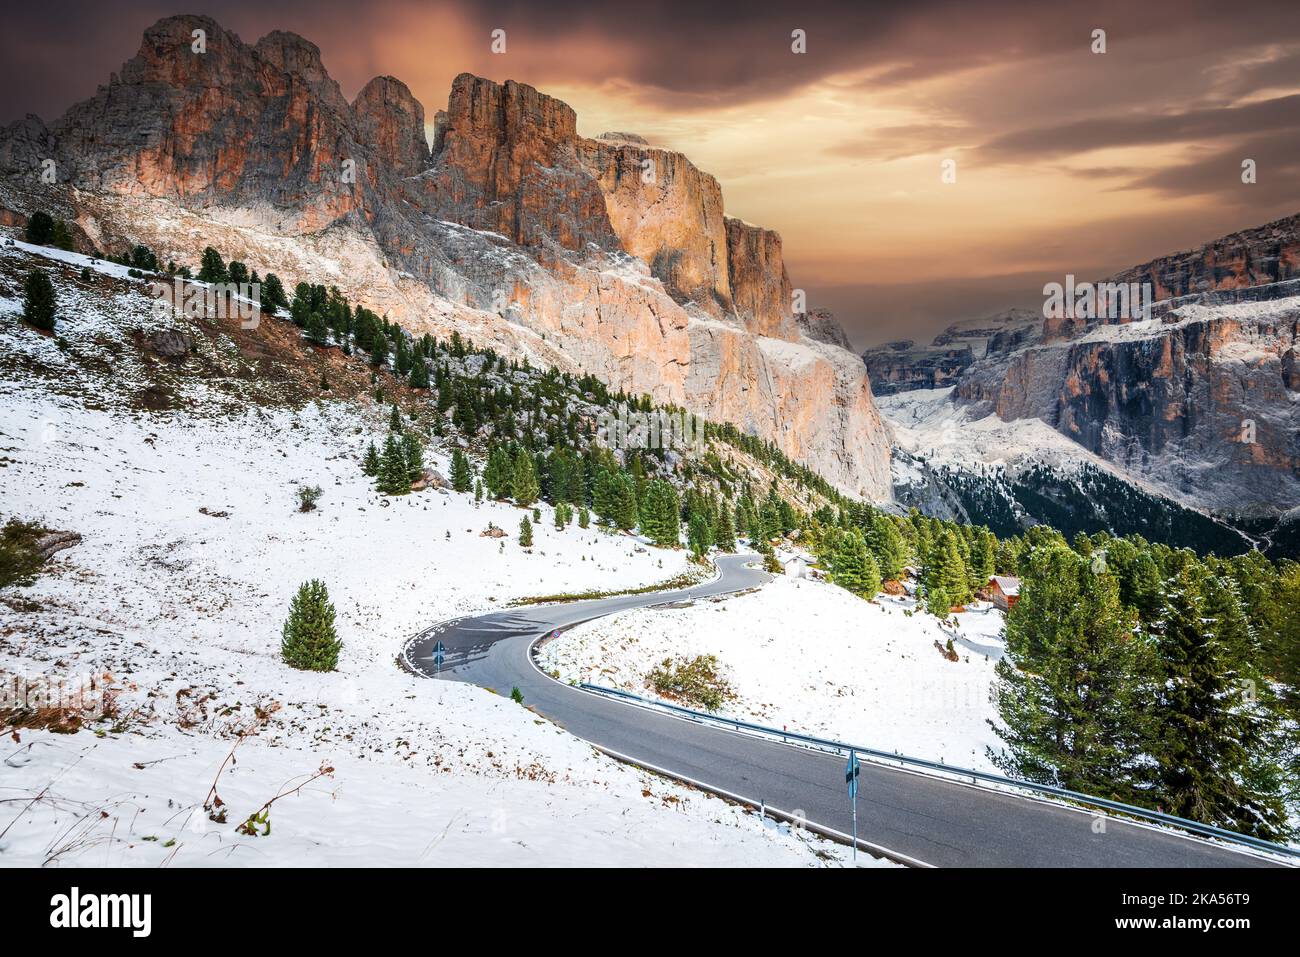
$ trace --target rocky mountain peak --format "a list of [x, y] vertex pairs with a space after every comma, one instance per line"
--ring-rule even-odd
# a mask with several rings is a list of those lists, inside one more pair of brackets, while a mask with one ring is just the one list
[[[455, 331], [509, 354], [596, 375], [616, 389], [647, 394], [771, 440], [846, 490], [876, 498], [889, 496], [888, 437], [875, 410], [864, 366], [835, 336], [828, 317], [796, 322], [779, 234], [725, 216], [720, 183], [679, 152], [657, 148], [628, 133], [586, 140], [571, 106], [523, 83], [459, 74], [444, 109], [435, 115], [432, 150], [424, 143], [424, 108], [399, 79], [377, 76], [348, 105], [312, 42], [279, 30], [249, 46], [207, 17], [181, 16], [158, 21], [116, 78], [48, 128], [35, 120], [0, 130], [0, 223], [17, 222], [36, 209], [56, 210], [101, 249], [116, 251], [144, 242], [165, 261], [196, 263], [205, 245], [290, 281], [323, 282], [414, 329], [446, 336]], [[36, 176], [42, 156], [56, 157], [60, 180], [52, 189]], [[195, 30], [204, 30], [205, 52], [193, 51]]]
[[424, 108], [404, 83], [390, 76], [380, 76], [368, 81], [351, 104], [361, 142], [367, 143], [401, 176], [415, 175], [426, 169], [430, 162], [430, 150], [426, 139]]

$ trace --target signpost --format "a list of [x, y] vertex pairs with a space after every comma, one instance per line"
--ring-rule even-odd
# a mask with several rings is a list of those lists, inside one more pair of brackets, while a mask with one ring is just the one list
[[860, 772], [860, 764], [855, 751], [851, 750], [845, 772], [845, 778], [852, 810], [853, 859], [856, 863], [857, 849], [857, 804], [856, 800], [858, 788], [858, 780]]
[[435, 645], [433, 649], [432, 659], [434, 662], [437, 670], [440, 671], [442, 664], [445, 659], [445, 647], [440, 639]]

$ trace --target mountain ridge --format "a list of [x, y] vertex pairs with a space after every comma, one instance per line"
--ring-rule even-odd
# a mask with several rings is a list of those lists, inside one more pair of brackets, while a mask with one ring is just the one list
[[[842, 348], [824, 318], [801, 324], [793, 309], [778, 234], [726, 217], [717, 181], [682, 155], [624, 139], [579, 138], [573, 108], [525, 84], [459, 75], [444, 109], [435, 113], [433, 142], [424, 144], [424, 108], [399, 79], [373, 78], [349, 104], [322, 64], [319, 47], [294, 34], [274, 31], [250, 46], [206, 16], [166, 17], [146, 30], [139, 52], [97, 92], [48, 126], [33, 116], [0, 131], [0, 208], [11, 225], [40, 208], [68, 218], [82, 248], [110, 249], [144, 242], [166, 259], [192, 261], [209, 244], [260, 269], [333, 285], [412, 329], [447, 336], [453, 329], [511, 355], [597, 375], [615, 389], [651, 395], [776, 442], [785, 453], [816, 468], [849, 494], [889, 498], [889, 443], [860, 360]], [[58, 182], [41, 183], [42, 163], [52, 158]], [[191, 52], [195, 30], [204, 30], [204, 53]]]

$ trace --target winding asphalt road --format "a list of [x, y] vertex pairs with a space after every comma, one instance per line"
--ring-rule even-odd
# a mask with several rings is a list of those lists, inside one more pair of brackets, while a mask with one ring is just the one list
[[[402, 653], [406, 665], [420, 675], [470, 682], [505, 694], [517, 685], [530, 707], [580, 738], [626, 758], [786, 812], [802, 811], [808, 821], [848, 834], [852, 820], [845, 790], [843, 757], [702, 724], [579, 690], [543, 674], [531, 661], [533, 641], [553, 630], [633, 608], [704, 598], [759, 586], [770, 576], [748, 564], [758, 556], [721, 556], [717, 580], [687, 589], [552, 605], [523, 607], [441, 622], [412, 639]], [[1269, 860], [1227, 847], [1111, 818], [1106, 820], [1104, 833], [1095, 833], [1092, 813], [1022, 796], [964, 785], [956, 781], [863, 762], [857, 813], [860, 839], [900, 857], [935, 866], [1224, 867], [1270, 866]], [[441, 668], [434, 663], [432, 650], [439, 640], [446, 650]]]

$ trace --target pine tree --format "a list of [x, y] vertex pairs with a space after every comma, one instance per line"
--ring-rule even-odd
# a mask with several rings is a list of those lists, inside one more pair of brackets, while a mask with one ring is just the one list
[[[75, 245], [71, 232], [66, 222], [62, 219], [55, 220], [51, 242], [54, 247], [66, 251], [74, 251]], [[155, 258], [150, 268], [156, 270], [158, 265]]]
[[473, 474], [467, 456], [459, 449], [455, 449], [452, 454], [450, 471], [452, 486], [455, 491], [462, 492], [469, 491], [473, 483]]
[[906, 547], [894, 521], [884, 513], [873, 509], [869, 527], [865, 533], [866, 544], [876, 560], [881, 574], [886, 580], [896, 580], [901, 574], [906, 561]]
[[408, 459], [405, 450], [395, 434], [390, 432], [387, 437], [381, 457], [376, 487], [379, 492], [388, 495], [403, 495], [409, 493], [411, 488]]
[[1193, 557], [1179, 556], [1177, 569], [1165, 584], [1159, 623], [1155, 626], [1162, 674], [1159, 742], [1154, 751], [1158, 764], [1159, 791], [1169, 813], [1271, 839], [1286, 835], [1286, 810], [1276, 789], [1261, 790], [1253, 786], [1260, 753], [1269, 740], [1268, 714], [1251, 696], [1249, 687], [1229, 656], [1225, 638], [1243, 626], [1243, 615], [1235, 591], [1209, 578]]
[[496, 446], [492, 450], [485, 468], [483, 478], [486, 489], [493, 499], [502, 499], [510, 494], [513, 483], [513, 466], [508, 452], [501, 446]]
[[532, 525], [527, 515], [520, 520], [519, 533], [519, 543], [521, 547], [531, 547], [533, 543]]
[[308, 317], [306, 329], [306, 340], [314, 345], [322, 347], [329, 345], [329, 332], [324, 319], [320, 312], [314, 310]]
[[419, 357], [412, 361], [409, 383], [412, 389], [428, 389], [430, 384], [427, 366], [423, 357]]
[[423, 445], [412, 429], [407, 431], [402, 434], [401, 443], [402, 449], [407, 465], [408, 485], [416, 481], [422, 477], [424, 470]]
[[390, 432], [399, 433], [404, 429], [400, 412], [395, 403], [391, 408], [389, 420], [389, 428]]
[[335, 628], [335, 609], [330, 601], [326, 587], [321, 581], [314, 579], [301, 585], [291, 604], [289, 615], [283, 627], [281, 654], [285, 663], [297, 669], [317, 671], [333, 671], [336, 667], [341, 644]]
[[53, 332], [55, 326], [56, 297], [53, 285], [46, 273], [39, 269], [32, 269], [24, 280], [23, 319], [37, 329]]
[[374, 442], [371, 441], [364, 456], [362, 468], [364, 474], [373, 478], [378, 476], [380, 472], [380, 458]]
[[480, 479], [476, 479], [474, 485], [474, 492], [475, 502], [478, 503], [482, 501], [484, 493], [483, 483]]
[[280, 279], [274, 274], [268, 273], [262, 282], [261, 297], [261, 309], [269, 316], [275, 316], [281, 311], [289, 308], [287, 297]]
[[879, 592], [881, 583], [879, 568], [860, 531], [854, 528], [840, 536], [834, 554], [831, 577], [832, 582], [859, 596], [870, 599]]
[[200, 269], [197, 279], [204, 282], [217, 283], [224, 283], [228, 281], [228, 275], [226, 266], [222, 256], [211, 246], [204, 248], [201, 259]]
[[1144, 751], [1153, 729], [1147, 703], [1153, 691], [1153, 655], [1149, 643], [1134, 634], [1135, 619], [1120, 602], [1118, 585], [1112, 575], [1093, 573], [1087, 560], [1061, 545], [1035, 549], [1023, 570], [1020, 599], [1007, 616], [1007, 655], [996, 665], [995, 701], [1001, 723], [991, 725], [1006, 745], [1000, 752], [988, 751], [994, 763], [1008, 773], [1029, 780], [1124, 800], [1136, 800], [1146, 777]]
[[693, 556], [698, 559], [703, 559], [713, 543], [712, 529], [706, 517], [701, 512], [693, 512], [688, 523], [688, 545]]
[[736, 551], [736, 532], [731, 508], [725, 501], [718, 510], [714, 528], [714, 537], [718, 548], [723, 552], [732, 553]]
[[588, 529], [590, 522], [590, 515], [588, 509], [585, 507], [580, 507], [578, 511], [578, 524], [581, 529]]
[[609, 518], [617, 528], [626, 531], [635, 527], [638, 520], [638, 507], [634, 480], [627, 473], [619, 473], [614, 479], [613, 483]]
[[50, 245], [53, 241], [54, 235], [54, 220], [49, 214], [43, 211], [36, 211], [29, 218], [25, 228], [25, 241], [30, 244], [44, 246]]
[[669, 483], [657, 479], [647, 483], [639, 508], [639, 524], [641, 533], [659, 547], [676, 547], [680, 541], [679, 500], [675, 490]]
[[533, 457], [525, 449], [520, 449], [515, 458], [511, 483], [511, 494], [517, 504], [525, 507], [530, 506], [539, 499], [540, 487]]
[[[929, 610], [940, 617], [946, 618], [951, 606], [964, 603], [969, 598], [969, 583], [966, 565], [962, 559], [955, 532], [946, 529], [932, 545], [923, 577]], [[949, 604], [945, 605], [938, 601], [940, 597]]]

